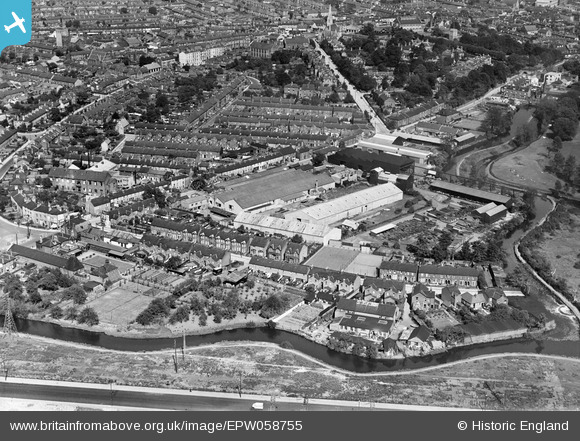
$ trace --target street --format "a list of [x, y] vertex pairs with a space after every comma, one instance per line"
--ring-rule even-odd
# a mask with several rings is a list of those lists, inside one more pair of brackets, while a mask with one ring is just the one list
[[339, 72], [329, 55], [324, 52], [315, 39], [316, 48], [319, 52], [327, 65], [337, 77], [341, 83], [345, 83], [349, 92], [358, 106], [363, 112], [367, 112], [370, 118], [372, 124], [377, 134], [387, 134], [391, 132], [377, 115], [364, 96], [363, 93], [358, 90]]

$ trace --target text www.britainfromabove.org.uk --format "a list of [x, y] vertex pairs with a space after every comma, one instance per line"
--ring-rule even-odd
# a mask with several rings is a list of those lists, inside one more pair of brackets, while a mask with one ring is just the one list
[[11, 423], [9, 428], [13, 431], [153, 431], [159, 433], [167, 431], [196, 431], [210, 433], [222, 431], [301, 431], [303, 427], [302, 421], [296, 420], [227, 420], [223, 422], [195, 422], [183, 420], [184, 421], [135, 423], [127, 422], [107, 422], [53, 421], [25, 422]]

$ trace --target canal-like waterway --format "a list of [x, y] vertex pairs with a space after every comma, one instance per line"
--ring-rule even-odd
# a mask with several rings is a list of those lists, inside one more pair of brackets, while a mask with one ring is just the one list
[[[367, 360], [348, 354], [339, 353], [294, 334], [268, 328], [252, 328], [222, 331], [207, 335], [196, 335], [186, 336], [186, 345], [190, 347], [230, 341], [250, 341], [280, 344], [285, 341], [290, 343], [295, 349], [330, 365], [354, 372], [374, 372], [404, 370], [437, 365], [487, 354], [511, 352], [520, 353], [532, 353], [580, 357], [580, 343], [576, 341], [568, 341], [520, 339], [455, 348], [440, 354], [394, 360]], [[62, 327], [55, 324], [31, 320], [17, 319], [16, 322], [19, 332], [110, 349], [132, 352], [165, 350], [173, 348], [176, 343], [179, 348], [182, 344], [182, 337], [138, 339], [119, 337], [83, 330]]]

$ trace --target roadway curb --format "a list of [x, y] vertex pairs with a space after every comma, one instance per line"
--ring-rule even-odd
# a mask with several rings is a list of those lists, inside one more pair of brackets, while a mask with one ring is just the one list
[[[18, 378], [1, 379], [1, 382], [13, 384], [43, 385], [65, 387], [108, 390], [112, 391], [119, 390], [129, 392], [137, 392], [155, 394], [190, 396], [195, 396], [212, 398], [235, 399], [241, 401], [251, 401], [272, 402], [272, 396], [264, 395], [239, 394], [222, 392], [211, 392], [207, 391], [154, 388], [108, 384], [86, 383]], [[320, 399], [309, 398], [307, 404], [345, 407], [354, 408], [363, 408], [391, 410], [424, 411], [472, 411], [480, 409], [431, 406], [409, 405], [390, 403], [383, 403], [364, 401], [355, 401]], [[298, 397], [275, 397], [276, 402], [296, 404], [304, 404], [304, 398]]]

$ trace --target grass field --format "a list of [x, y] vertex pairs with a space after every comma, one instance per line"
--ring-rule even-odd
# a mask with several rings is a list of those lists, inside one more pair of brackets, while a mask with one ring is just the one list
[[111, 324], [119, 326], [124, 326], [129, 324], [141, 312], [149, 305], [153, 297], [144, 295], [146, 287], [130, 282], [126, 283], [128, 284], [113, 289], [104, 293], [99, 293], [94, 299], [92, 296], [86, 305], [94, 308], [99, 316], [100, 321], [106, 324]]
[[547, 146], [551, 144], [552, 140], [548, 138], [540, 138], [525, 149], [509, 155], [499, 160], [492, 165], [491, 172], [498, 178], [516, 184], [520, 184], [536, 188], [542, 190], [549, 190], [553, 188], [557, 179], [555, 176], [544, 171], [549, 160], [548, 156]]
[[576, 299], [580, 299], [580, 269], [573, 267], [576, 263], [580, 262], [580, 209], [570, 206], [572, 222], [570, 225], [562, 225], [560, 229], [555, 231], [551, 234], [545, 234], [545, 239], [539, 245], [539, 250], [548, 260], [556, 272], [555, 276], [567, 280], [568, 285], [575, 294]]

